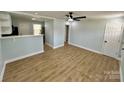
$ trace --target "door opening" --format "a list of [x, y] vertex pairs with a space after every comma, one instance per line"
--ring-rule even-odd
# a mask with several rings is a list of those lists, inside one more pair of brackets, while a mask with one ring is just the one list
[[34, 35], [40, 35], [42, 32], [42, 25], [40, 24], [33, 24], [33, 31]]
[[45, 45], [45, 22], [43, 22], [42, 25], [42, 30], [41, 34], [43, 34], [43, 42]]
[[68, 44], [69, 34], [69, 25], [65, 25], [65, 43]]

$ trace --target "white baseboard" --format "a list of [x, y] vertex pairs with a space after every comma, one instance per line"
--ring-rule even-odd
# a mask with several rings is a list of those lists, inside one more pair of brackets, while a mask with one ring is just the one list
[[80, 45], [69, 42], [69, 44], [83, 49], [94, 52], [99, 54], [103, 54], [99, 51], [98, 51], [88, 48], [81, 46]]
[[120, 65], [120, 81], [123, 82], [124, 82], [123, 79], [122, 69]]
[[119, 58], [114, 58], [117, 59], [119, 61], [122, 59], [118, 57]]
[[24, 56], [16, 57], [17, 58], [10, 59], [4, 62], [7, 63], [5, 64], [9, 63], [22, 59], [28, 57], [38, 54], [43, 53], [45, 51], [43, 50], [44, 51], [39, 51], [34, 53], [28, 54]]
[[[111, 56], [104, 54], [102, 52], [91, 49], [81, 46], [80, 45], [69, 42], [69, 44], [83, 49], [96, 53], [105, 55], [111, 57]], [[122, 59], [118, 57], [112, 57], [118, 60], [119, 61]]]
[[44, 50], [37, 52], [25, 55], [26, 56], [15, 57], [17, 58], [10, 59], [4, 62], [4, 65], [2, 71], [0, 75], [0, 81], [4, 80], [3, 79], [4, 74], [5, 70], [6, 64], [9, 63], [22, 59], [35, 55], [39, 54], [44, 52]]
[[3, 68], [0, 75], [0, 82], [2, 82], [5, 70], [6, 64], [7, 63], [4, 63]]
[[50, 44], [46, 42], [45, 44], [52, 48], [54, 47]]
[[65, 46], [64, 45], [64, 44], [56, 46], [55, 45], [54, 49], [61, 47]]
[[50, 44], [46, 42], [45, 44], [54, 49], [61, 47], [65, 46], [63, 45], [65, 44], [62, 44], [57, 46], [53, 46]]

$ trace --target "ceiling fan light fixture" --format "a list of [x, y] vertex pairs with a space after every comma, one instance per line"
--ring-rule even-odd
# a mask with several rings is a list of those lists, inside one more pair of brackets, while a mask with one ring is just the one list
[[69, 22], [73, 22], [74, 20], [71, 18], [68, 19]]
[[70, 25], [70, 22], [68, 21], [67, 20], [65, 24], [67, 25]]

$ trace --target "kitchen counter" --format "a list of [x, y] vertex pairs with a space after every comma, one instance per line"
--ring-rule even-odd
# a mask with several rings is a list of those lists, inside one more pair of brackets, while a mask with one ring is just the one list
[[42, 34], [40, 35], [22, 35], [16, 36], [12, 36], [0, 37], [0, 39], [8, 39], [13, 38], [17, 38], [30, 37], [39, 37], [44, 36]]

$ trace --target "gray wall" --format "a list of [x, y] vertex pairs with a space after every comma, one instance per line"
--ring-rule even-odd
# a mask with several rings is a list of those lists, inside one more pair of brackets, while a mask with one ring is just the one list
[[[120, 68], [122, 72], [121, 75], [122, 73], [122, 80], [124, 83], [124, 50], [121, 49], [121, 58], [122, 56], [121, 63], [120, 67], [122, 68]], [[124, 32], [123, 34], [122, 43], [122, 47], [120, 48], [124, 48]]]
[[46, 43], [50, 45], [52, 48], [54, 45], [54, 25], [53, 20], [49, 20], [51, 21], [46, 21], [45, 24], [45, 37]]
[[124, 53], [123, 51], [122, 58], [121, 64], [120, 67], [122, 68], [120, 68], [122, 72], [121, 73], [122, 78], [121, 76], [123, 83], [124, 81]]
[[3, 65], [2, 57], [2, 53], [1, 44], [1, 40], [0, 42], [0, 73], [1, 73]]
[[42, 51], [43, 51], [43, 37], [41, 36], [32, 36], [34, 37], [30, 36], [32, 37], [19, 37], [13, 38], [1, 39], [2, 47], [2, 57], [4, 62], [8, 60], [12, 60], [19, 57], [25, 56], [30, 54], [35, 53]]
[[112, 21], [123, 21], [123, 19], [121, 18], [114, 18], [110, 19], [85, 19], [79, 22], [73, 22], [71, 25], [70, 32], [69, 30], [70, 35], [69, 38], [69, 42], [72, 43], [76, 44], [82, 47], [88, 48], [92, 50], [99, 51], [97, 52], [102, 52], [102, 46], [104, 38], [104, 34], [106, 23]]
[[85, 20], [78, 22], [73, 22], [71, 25], [70, 31], [69, 31], [70, 33], [69, 38], [70, 36], [69, 42], [72, 43], [79, 45], [83, 47], [85, 47], [93, 50], [100, 51], [101, 51], [103, 40], [104, 36], [104, 32], [106, 21], [104, 20], [89, 20], [85, 19]]
[[64, 39], [65, 35], [65, 22], [62, 20], [57, 19], [55, 20], [54, 21], [54, 47], [58, 47], [59, 46], [64, 45], [64, 41], [65, 37]]
[[48, 43], [51, 47], [55, 48], [64, 44], [64, 39], [65, 35], [64, 37], [65, 33], [65, 24], [64, 20], [56, 19], [48, 21], [45, 22], [45, 31], [46, 43]]
[[18, 26], [19, 34], [22, 35], [33, 35], [33, 24], [41, 24], [44, 22], [34, 21], [28, 19], [20, 18], [12, 17], [12, 23], [14, 26]]

